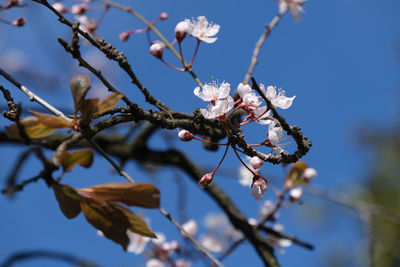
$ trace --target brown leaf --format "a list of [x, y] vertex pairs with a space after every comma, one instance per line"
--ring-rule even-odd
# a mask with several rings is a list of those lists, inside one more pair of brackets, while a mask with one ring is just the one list
[[140, 235], [149, 237], [153, 238], [157, 238], [157, 236], [153, 233], [144, 220], [132, 212], [128, 209], [122, 206], [118, 205], [115, 206], [122, 212], [123, 212], [128, 219], [129, 223], [130, 223], [129, 230]]
[[76, 75], [70, 82], [70, 86], [72, 95], [74, 100], [75, 113], [81, 109], [81, 105], [87, 93], [91, 86], [89, 76], [85, 75]]
[[103, 99], [98, 103], [98, 109], [97, 114], [101, 114], [113, 108], [119, 101], [124, 96], [122, 93], [114, 92], [113, 93], [109, 95]]
[[105, 201], [98, 199], [86, 198], [82, 198], [81, 205], [82, 210], [88, 222], [103, 233], [105, 237], [119, 244], [120, 244], [125, 251], [129, 243], [129, 238], [126, 233], [130, 226], [129, 220], [123, 211], [121, 211], [117, 204], [111, 202]]
[[55, 129], [62, 128], [70, 128], [74, 126], [74, 123], [66, 120], [62, 118], [52, 115], [41, 113], [36, 111], [30, 110], [31, 113], [36, 116], [40, 123], [46, 126], [46, 127]]
[[92, 165], [94, 156], [92, 150], [87, 149], [85, 150], [77, 151], [69, 153], [70, 152], [65, 151], [60, 154], [59, 159], [60, 162], [62, 166], [64, 172], [70, 172], [73, 168], [75, 166], [79, 164], [80, 165], [86, 168], [88, 168]]
[[60, 208], [63, 214], [69, 219], [76, 218], [74, 217], [78, 216], [81, 211], [80, 203], [80, 199], [81, 199], [77, 192], [72, 188], [66, 185], [62, 185], [57, 183], [53, 183], [52, 187], [54, 192]]
[[298, 161], [292, 165], [288, 174], [286, 178], [286, 185], [290, 187], [297, 184], [305, 184], [305, 182], [303, 178], [302, 180], [302, 176], [306, 168], [307, 170], [308, 166], [305, 162], [301, 161]]
[[[55, 130], [54, 128], [50, 128], [40, 123], [39, 119], [35, 117], [28, 117], [20, 121], [20, 123], [23, 127], [27, 135], [31, 138], [40, 138], [45, 137], [53, 133]], [[22, 139], [19, 129], [17, 124], [13, 124], [5, 127], [6, 133], [9, 138], [18, 139]]]
[[77, 190], [83, 194], [87, 194], [93, 197], [98, 198], [105, 200], [116, 201], [121, 202], [129, 206], [138, 206], [146, 208], [159, 208], [160, 204], [160, 192], [157, 187], [151, 184], [138, 182], [136, 183], [111, 183], [93, 186]]
[[81, 125], [86, 126], [90, 123], [95, 114], [97, 113], [98, 109], [98, 102], [99, 102], [98, 98], [93, 98], [95, 99], [87, 99], [83, 100], [80, 108], [81, 114], [82, 116], [80, 122]]

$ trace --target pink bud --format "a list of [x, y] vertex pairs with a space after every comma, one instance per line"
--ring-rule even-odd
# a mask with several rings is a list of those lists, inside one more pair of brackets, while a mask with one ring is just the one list
[[303, 176], [306, 181], [309, 181], [317, 176], [317, 171], [313, 168], [308, 168], [303, 172]]
[[168, 13], [164, 12], [162, 12], [159, 17], [160, 17], [161, 20], [165, 20], [168, 19]]
[[202, 189], [203, 188], [212, 182], [213, 178], [213, 174], [212, 173], [208, 173], [204, 175], [203, 176], [199, 181], [199, 185]]
[[163, 55], [163, 51], [165, 47], [165, 46], [162, 42], [158, 41], [156, 41], [151, 45], [150, 49], [150, 53], [154, 56], [160, 59], [161, 59]]
[[170, 242], [170, 246], [171, 250], [175, 251], [179, 251], [180, 249], [179, 243], [175, 240], [174, 240]]
[[88, 8], [87, 5], [81, 4], [76, 4], [78, 5], [73, 5], [71, 8], [71, 13], [75, 15], [82, 15], [86, 12]]
[[186, 21], [182, 21], [178, 23], [175, 28], [175, 36], [178, 42], [181, 42], [186, 36], [189, 30], [189, 25]]
[[253, 183], [251, 187], [251, 191], [253, 196], [256, 200], [262, 200], [263, 195], [267, 192], [267, 188], [268, 188], [266, 179], [260, 176], [254, 176], [253, 181]]
[[127, 41], [130, 35], [131, 31], [125, 31], [121, 33], [120, 32], [119, 39], [124, 42]]
[[291, 189], [289, 193], [291, 203], [292, 202], [296, 202], [301, 199], [303, 191], [301, 187], [294, 187], [296, 188]]
[[187, 142], [192, 140], [194, 136], [193, 134], [186, 130], [181, 130], [178, 135], [178, 136], [181, 141]]
[[11, 25], [19, 27], [24, 26], [26, 22], [25, 18], [21, 17], [16, 19], [10, 23]]
[[251, 158], [250, 162], [252, 166], [255, 170], [260, 169], [263, 164], [263, 162], [259, 157], [255, 156]]
[[56, 2], [58, 3], [54, 3], [52, 6], [57, 12], [61, 13], [61, 14], [69, 12], [68, 11], [68, 10], [62, 3]]

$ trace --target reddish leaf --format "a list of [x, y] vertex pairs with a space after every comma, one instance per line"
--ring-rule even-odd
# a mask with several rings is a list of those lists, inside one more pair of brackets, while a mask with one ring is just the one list
[[151, 230], [143, 219], [136, 215], [128, 209], [122, 206], [118, 205], [115, 206], [122, 211], [128, 219], [129, 223], [130, 223], [129, 230], [140, 235], [149, 237], [153, 238], [157, 238], [157, 236]]
[[85, 75], [76, 75], [70, 82], [70, 86], [72, 95], [74, 100], [75, 113], [79, 110], [81, 109], [81, 105], [87, 93], [91, 86], [90, 84], [90, 80], [89, 76]]
[[116, 201], [121, 202], [129, 206], [138, 206], [146, 208], [158, 208], [160, 205], [160, 192], [157, 187], [151, 184], [145, 183], [109, 183], [107, 184], [98, 185], [78, 190], [80, 193], [89, 195], [93, 197], [98, 198], [105, 200]]
[[119, 244], [120, 244], [125, 251], [129, 243], [129, 238], [126, 233], [130, 227], [130, 223], [124, 212], [120, 210], [119, 205], [111, 202], [100, 200], [101, 199], [82, 198], [81, 205], [82, 210], [88, 222], [103, 233], [105, 237]]
[[81, 199], [77, 192], [72, 188], [66, 185], [62, 185], [57, 183], [53, 183], [52, 187], [54, 192], [60, 208], [63, 214], [69, 219], [76, 218], [74, 217], [78, 216], [81, 211], [80, 203], [80, 199]]
[[66, 120], [62, 118], [52, 115], [41, 113], [36, 111], [30, 110], [31, 113], [36, 116], [40, 123], [46, 126], [46, 127], [55, 129], [62, 128], [70, 128], [74, 126], [74, 123]]
[[59, 156], [59, 160], [63, 168], [64, 173], [65, 172], [70, 172], [73, 168], [75, 166], [79, 164], [80, 165], [86, 168], [88, 168], [92, 165], [93, 161], [93, 154], [92, 150], [87, 149], [85, 150], [77, 151], [69, 153], [70, 152], [65, 151]]
[[[20, 123], [23, 127], [26, 134], [31, 138], [40, 138], [45, 137], [51, 134], [55, 131], [55, 129], [47, 127], [41, 123], [39, 122], [38, 118], [34, 117], [28, 117], [20, 121]], [[20, 134], [20, 131], [17, 124], [13, 124], [5, 127], [6, 133], [9, 138], [20, 139], [22, 138]]]

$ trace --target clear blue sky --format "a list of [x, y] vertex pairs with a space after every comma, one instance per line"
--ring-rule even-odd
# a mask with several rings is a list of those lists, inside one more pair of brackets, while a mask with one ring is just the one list
[[[322, 1], [310, 0], [305, 5], [300, 23], [296, 24], [290, 15], [285, 15], [262, 48], [254, 76], [258, 82], [283, 88], [289, 96], [296, 95], [293, 106], [282, 113], [290, 123], [301, 126], [305, 135], [313, 142], [313, 147], [304, 159], [319, 172], [315, 184], [348, 193], [354, 184], [360, 184], [368, 169], [365, 153], [357, 144], [356, 130], [358, 126], [376, 127], [393, 123], [399, 110], [400, 24], [400, 2], [396, 0], [352, 0]], [[243, 79], [249, 64], [253, 47], [264, 27], [278, 12], [274, 0], [258, 1], [136, 1], [119, 1], [124, 5], [128, 3], [150, 21], [164, 11], [169, 14], [169, 19], [156, 25], [171, 40], [176, 23], [184, 19], [202, 15], [222, 26], [215, 44], [202, 44], [193, 68], [203, 82], [210, 82], [212, 78], [228, 82], [235, 88]], [[0, 261], [7, 255], [19, 250], [43, 248], [67, 252], [93, 260], [105, 266], [140, 266], [144, 258], [123, 252], [120, 247], [110, 241], [97, 238], [95, 229], [86, 223], [82, 215], [72, 221], [63, 217], [51, 191], [41, 182], [29, 186], [12, 200], [0, 196], [1, 223]], [[0, 24], [0, 58], [4, 58], [9, 52], [19, 50], [26, 64], [33, 64], [38, 78], [42, 74], [59, 78], [46, 89], [41, 80], [32, 81], [20, 76], [22, 82], [53, 104], [66, 110], [73, 106], [68, 86], [69, 79], [81, 72], [69, 55], [64, 54], [55, 37], [70, 38], [70, 31], [58, 23], [55, 17], [42, 7], [29, 1], [29, 9], [0, 14], [2, 18], [14, 18], [13, 14], [27, 16], [27, 26], [16, 29]], [[286, 210], [281, 218], [288, 232], [316, 245], [316, 250], [311, 252], [295, 246], [290, 247], [279, 259], [283, 266], [321, 266], [323, 257], [334, 245], [357, 254], [362, 248], [363, 234], [361, 224], [355, 215], [316, 198], [307, 197], [301, 207], [293, 206]], [[100, 35], [120, 48], [129, 59], [138, 77], [155, 96], [174, 109], [190, 113], [197, 107], [204, 107], [204, 103], [192, 94], [196, 85], [189, 75], [168, 68], [150, 55], [145, 35], [133, 35], [127, 43], [120, 43], [117, 35], [124, 30], [144, 27], [139, 21], [120, 11], [112, 10], [99, 28]], [[236, 204], [248, 217], [256, 217], [259, 204], [250, 196], [250, 190], [239, 185], [235, 174], [240, 163], [230, 154], [222, 167], [232, 175], [216, 177], [216, 183], [227, 191]], [[64, 177], [64, 182], [79, 187], [114, 181], [122, 181], [102, 158], [96, 156], [94, 166], [89, 170], [79, 168]], [[188, 216], [201, 222], [205, 214], [217, 211], [216, 205], [194, 184], [187, 179], [186, 184], [189, 197], [187, 201]], [[176, 172], [163, 169], [151, 181], [161, 188], [162, 204], [175, 217], [179, 216], [176, 206], [176, 188], [173, 178]], [[200, 143], [181, 144], [175, 137], [176, 132], [170, 132], [169, 141], [188, 152], [189, 157], [211, 170], [222, 153], [203, 152]], [[103, 69], [115, 86], [136, 102], [143, 104], [145, 100], [124, 74], [119, 72], [114, 63], [106, 62]], [[246, 244], [242, 246], [224, 262], [228, 266], [262, 266], [252, 247]], [[21, 151], [15, 147], [1, 145], [0, 152], [2, 167], [0, 171], [2, 186], [13, 163]], [[175, 228], [157, 212], [145, 211], [150, 218], [153, 231], [164, 231], [169, 239], [180, 238]], [[1, 78], [0, 84], [11, 90], [16, 102], [22, 102], [24, 107], [38, 108]], [[139, 181], [149, 181], [150, 175], [141, 171], [136, 164], [129, 163], [126, 170]], [[21, 172], [21, 178], [30, 178], [39, 171], [38, 161], [32, 160]], [[308, 207], [331, 210], [334, 215], [322, 221], [318, 220], [318, 215], [309, 211]], [[282, 167], [264, 165], [263, 170], [266, 176], [282, 177]], [[20, 266], [66, 266], [52, 261], [32, 261]], [[265, 136], [265, 130], [258, 128], [246, 133], [249, 139], [260, 140]], [[151, 143], [158, 148], [167, 147], [165, 140], [156, 137]], [[183, 46], [188, 58], [195, 42], [186, 41]], [[2, 117], [0, 121], [1, 126], [10, 124]], [[273, 198], [273, 192], [269, 191], [264, 198]], [[167, 60], [177, 63], [173, 57], [166, 55]], [[84, 48], [85, 53], [91, 53], [89, 48]], [[0, 106], [6, 106], [3, 99]], [[8, 65], [0, 65], [7, 70]]]

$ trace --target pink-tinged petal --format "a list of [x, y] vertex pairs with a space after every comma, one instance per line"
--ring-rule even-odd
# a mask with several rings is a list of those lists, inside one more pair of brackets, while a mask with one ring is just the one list
[[272, 86], [268, 86], [267, 88], [266, 97], [271, 101], [276, 98], [276, 88]]
[[225, 82], [221, 84], [218, 90], [218, 98], [220, 99], [227, 98], [230, 92], [230, 84]]
[[279, 3], [279, 14], [283, 14], [288, 10], [288, 6], [285, 0], [281, 0]]
[[213, 43], [219, 38], [215, 37], [211, 38], [212, 37], [199, 37], [200, 40], [206, 43]]
[[215, 35], [219, 32], [220, 26], [221, 25], [217, 25], [216, 24], [212, 25], [207, 31], [207, 35], [209, 36], [213, 36]]
[[292, 104], [292, 103], [296, 96], [294, 96], [290, 98], [283, 96], [278, 96], [275, 101], [275, 106], [281, 108], [281, 109], [285, 109], [289, 108]]
[[240, 83], [237, 88], [237, 91], [240, 96], [240, 97], [244, 98], [244, 96], [248, 94], [252, 90], [250, 86], [247, 84]]

